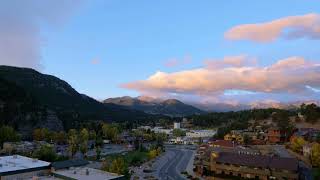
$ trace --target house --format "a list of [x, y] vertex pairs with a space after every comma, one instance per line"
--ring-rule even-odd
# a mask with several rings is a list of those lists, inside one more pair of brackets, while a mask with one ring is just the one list
[[35, 143], [27, 141], [23, 141], [19, 142], [4, 142], [3, 145], [3, 153], [6, 153], [11, 154], [12, 152], [19, 153], [27, 154], [28, 153], [32, 153], [38, 147]]
[[301, 129], [296, 129], [290, 138], [290, 142], [291, 141], [294, 139], [300, 137], [298, 138], [308, 139], [309, 133], [311, 132], [312, 128], [299, 128]]
[[272, 127], [274, 128], [270, 128], [268, 129], [267, 138], [269, 143], [274, 144], [278, 143], [282, 143], [286, 141], [287, 133], [288, 132], [278, 129], [280, 128]]
[[309, 143], [304, 145], [303, 144], [302, 151], [304, 156], [309, 157], [310, 157], [313, 143]]
[[236, 178], [259, 179], [265, 180], [272, 179], [281, 179], [298, 180], [298, 160], [291, 158], [284, 158], [267, 156], [259, 155], [255, 155], [243, 153], [222, 152], [220, 153], [212, 153], [210, 159], [210, 170], [214, 177], [226, 178], [230, 178], [232, 179]]
[[14, 155], [12, 156], [6, 156], [0, 157], [0, 179], [3, 180], [25, 179], [31, 179], [38, 176], [47, 175], [50, 173], [50, 163], [48, 162], [43, 161], [26, 157], [18, 155]]
[[216, 140], [214, 141], [210, 141], [208, 144], [212, 147], [221, 147], [232, 148], [238, 145], [233, 141], [227, 140]]
[[231, 141], [235, 141], [241, 144], [243, 143], [244, 139], [242, 133], [242, 131], [232, 130], [232, 131], [224, 136], [224, 140]]
[[183, 118], [182, 122], [181, 123], [181, 127], [184, 128], [189, 129], [193, 127], [192, 121], [188, 120], [187, 118]]

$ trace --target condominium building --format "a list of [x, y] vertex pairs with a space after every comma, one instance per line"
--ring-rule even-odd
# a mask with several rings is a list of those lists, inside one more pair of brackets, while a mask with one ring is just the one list
[[238, 178], [259, 179], [266, 180], [270, 179], [285, 180], [298, 180], [298, 160], [291, 158], [287, 158], [275, 157], [259, 155], [255, 155], [244, 153], [220, 152], [222, 153], [212, 153], [210, 159], [210, 170], [214, 176], [218, 177], [231, 178]]

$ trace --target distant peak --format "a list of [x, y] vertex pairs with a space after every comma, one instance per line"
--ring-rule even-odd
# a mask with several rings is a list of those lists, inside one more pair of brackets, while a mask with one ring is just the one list
[[135, 98], [142, 101], [151, 102], [157, 101], [157, 99], [153, 97], [147, 96], [139, 96]]
[[182, 102], [176, 99], [168, 99], [164, 101], [163, 102], [163, 103], [168, 104], [178, 104], [182, 103]]

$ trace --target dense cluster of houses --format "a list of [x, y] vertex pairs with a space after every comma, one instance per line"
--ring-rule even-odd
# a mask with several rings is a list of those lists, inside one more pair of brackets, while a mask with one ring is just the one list
[[[195, 158], [194, 165], [194, 169], [199, 175], [233, 179], [234, 178], [265, 179], [292, 179], [292, 180], [301, 178], [298, 159], [293, 156], [288, 157], [285, 153], [281, 153], [282, 150], [286, 151], [284, 144], [286, 143], [290, 144], [290, 140], [299, 137], [305, 139], [307, 143], [303, 146], [301, 154], [305, 156], [310, 156], [312, 144], [319, 140], [320, 130], [309, 128], [302, 128], [296, 129], [290, 134], [275, 127], [268, 128], [267, 130], [263, 131], [260, 126], [254, 128], [243, 130], [233, 130], [229, 133], [225, 135], [223, 140], [218, 140], [213, 138], [208, 142], [201, 145], [198, 149]], [[282, 143], [282, 147], [278, 145]]]
[[[170, 128], [166, 128], [158, 126], [153, 127], [149, 126], [142, 126], [138, 127], [138, 129], [149, 130], [156, 133], [163, 133], [167, 135], [169, 139], [167, 143], [172, 144], [198, 144], [204, 142], [208, 142], [209, 139], [214, 136], [217, 132], [215, 129], [206, 129], [194, 130], [189, 128], [193, 126], [192, 125], [185, 117], [182, 122], [174, 122], [172, 127]], [[185, 136], [174, 137], [173, 133], [174, 129], [178, 129], [183, 131], [185, 132]]]

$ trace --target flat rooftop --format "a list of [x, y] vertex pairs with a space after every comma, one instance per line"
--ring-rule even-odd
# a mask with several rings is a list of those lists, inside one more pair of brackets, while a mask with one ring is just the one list
[[[97, 180], [109, 180], [116, 179], [124, 177], [123, 175], [119, 175], [117, 174], [104, 171], [96, 169], [84, 167], [79, 167], [77, 168], [65, 170], [59, 170], [52, 173], [54, 174], [79, 180], [86, 180], [90, 179]], [[89, 173], [87, 176], [87, 169]]]
[[0, 157], [0, 173], [4, 173], [9, 172], [23, 170], [35, 168], [47, 167], [51, 164], [48, 162], [43, 161], [30, 158], [18, 155], [15, 155], [11, 156], [4, 156]]

